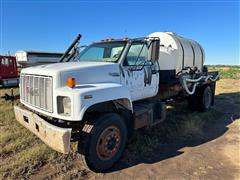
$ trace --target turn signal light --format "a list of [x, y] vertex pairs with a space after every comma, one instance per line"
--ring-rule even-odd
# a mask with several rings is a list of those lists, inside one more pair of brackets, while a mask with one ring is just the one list
[[69, 77], [67, 80], [66, 85], [71, 88], [75, 87], [76, 86], [76, 82], [75, 78]]

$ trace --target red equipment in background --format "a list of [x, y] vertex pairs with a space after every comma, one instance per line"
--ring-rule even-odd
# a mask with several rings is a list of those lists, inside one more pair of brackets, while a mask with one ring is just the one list
[[0, 86], [17, 86], [19, 82], [18, 73], [17, 67], [16, 58], [15, 56], [1, 56], [0, 54]]

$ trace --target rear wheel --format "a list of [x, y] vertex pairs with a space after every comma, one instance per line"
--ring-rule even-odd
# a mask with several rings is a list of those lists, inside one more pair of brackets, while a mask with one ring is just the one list
[[83, 160], [84, 164], [88, 166], [92, 170], [96, 172], [101, 172], [106, 170], [110, 168], [115, 162], [119, 160], [126, 144], [127, 130], [126, 126], [124, 122], [118, 114], [110, 113], [105, 114], [99, 118], [93, 123], [91, 131], [85, 135], [85, 137], [79, 141], [78, 145], [78, 149], [82, 160]]
[[201, 87], [197, 89], [193, 95], [188, 96], [187, 101], [188, 99], [189, 108], [193, 110], [204, 111], [205, 111], [209, 110], [212, 104], [214, 98], [214, 94], [212, 88], [209, 86], [203, 86], [205, 87]]
[[201, 99], [200, 99], [201, 101], [200, 106], [201, 104], [200, 110], [205, 111], [209, 110], [211, 106], [213, 98], [213, 93], [211, 88], [209, 87], [211, 86], [206, 86], [208, 87], [205, 87], [201, 95]]

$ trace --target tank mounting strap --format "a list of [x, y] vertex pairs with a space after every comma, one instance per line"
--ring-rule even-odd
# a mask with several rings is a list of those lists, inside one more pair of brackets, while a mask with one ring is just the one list
[[204, 54], [203, 56], [203, 50], [200, 44], [198, 43], [197, 43], [200, 49], [202, 56], [202, 66], [203, 68], [204, 60], [204, 56], [203, 58]]
[[180, 39], [176, 36], [176, 38], [180, 44], [183, 54], [182, 55], [182, 70], [184, 67], [184, 49]]
[[190, 40], [189, 43], [192, 49], [193, 53], [193, 66], [195, 66], [195, 52], [192, 44]]

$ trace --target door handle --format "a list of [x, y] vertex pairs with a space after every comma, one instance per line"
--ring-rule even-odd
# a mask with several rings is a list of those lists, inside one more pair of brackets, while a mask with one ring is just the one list
[[120, 74], [116, 72], [109, 72], [108, 74], [111, 76], [116, 77], [120, 76]]

